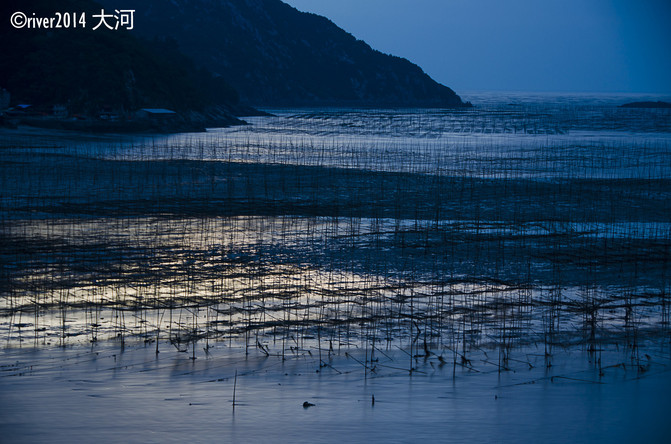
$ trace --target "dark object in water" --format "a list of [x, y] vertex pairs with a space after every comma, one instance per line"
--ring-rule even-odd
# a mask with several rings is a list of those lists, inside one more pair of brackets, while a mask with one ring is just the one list
[[306, 400], [303, 404], [303, 408], [307, 408], [306, 409], [310, 407], [314, 406], [316, 405], [307, 401]]
[[645, 101], [641, 102], [633, 102], [620, 105], [621, 108], [671, 108], [671, 103], [667, 102], [659, 101], [654, 102], [652, 101]]

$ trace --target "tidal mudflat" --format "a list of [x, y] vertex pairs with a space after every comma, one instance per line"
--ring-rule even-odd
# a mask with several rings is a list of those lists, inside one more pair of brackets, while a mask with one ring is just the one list
[[0, 308], [2, 431], [9, 441], [65, 442], [77, 439], [142, 442], [236, 440], [333, 442], [349, 437], [403, 442], [420, 440], [568, 441], [659, 440], [670, 432], [664, 419], [671, 390], [670, 282], [671, 272], [671, 111], [663, 109], [622, 109], [618, 97], [480, 97], [480, 107], [460, 110], [274, 110], [275, 116], [253, 118], [248, 126], [166, 136], [86, 136], [22, 128], [1, 133]]

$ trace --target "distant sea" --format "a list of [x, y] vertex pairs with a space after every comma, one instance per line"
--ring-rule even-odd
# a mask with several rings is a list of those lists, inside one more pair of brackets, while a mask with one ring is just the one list
[[610, 93], [580, 92], [536, 92], [514, 91], [481, 91], [476, 90], [458, 92], [463, 101], [469, 101], [475, 106], [484, 106], [508, 104], [540, 104], [571, 105], [616, 106], [631, 102], [650, 101], [664, 101], [671, 102], [671, 94], [639, 93]]

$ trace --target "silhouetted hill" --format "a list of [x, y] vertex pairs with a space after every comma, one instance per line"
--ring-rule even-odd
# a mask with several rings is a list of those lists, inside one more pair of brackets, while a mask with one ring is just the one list
[[329, 105], [427, 107], [457, 107], [465, 105], [453, 90], [434, 81], [417, 66], [405, 59], [381, 53], [339, 28], [328, 19], [314, 14], [301, 12], [279, 0], [101, 0], [109, 8], [127, 8], [136, 10], [136, 30], [147, 38], [172, 37], [179, 43], [181, 49], [198, 63], [222, 76], [237, 90], [244, 101], [254, 105]]
[[[0, 58], [0, 85], [11, 93], [12, 103], [28, 103], [46, 110], [54, 104], [66, 105], [70, 113], [96, 114], [103, 109], [126, 113], [145, 107], [167, 108], [182, 112], [181, 117], [189, 116], [195, 120], [220, 119], [225, 123], [240, 123], [230, 114], [235, 112], [239, 99], [235, 90], [222, 79], [214, 77], [209, 71], [196, 68], [193, 62], [179, 52], [175, 41], [165, 40], [144, 41], [138, 38], [134, 32], [123, 29], [109, 30], [102, 27], [94, 31], [97, 20], [92, 18], [92, 14], [100, 14], [101, 5], [89, 0], [65, 0], [57, 2], [44, 0], [20, 1], [3, 1], [0, 7], [2, 54]], [[9, 18], [16, 10], [39, 17], [53, 17], [56, 11], [87, 13], [88, 21], [85, 28], [51, 29], [16, 29], [9, 25]]]
[[671, 108], [671, 103], [667, 102], [659, 101], [645, 101], [641, 102], [633, 102], [620, 105], [621, 108]]

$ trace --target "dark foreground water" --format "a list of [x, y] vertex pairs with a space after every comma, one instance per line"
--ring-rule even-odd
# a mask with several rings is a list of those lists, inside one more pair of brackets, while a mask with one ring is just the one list
[[[0, 380], [0, 424], [4, 442], [309, 442], [539, 442], [639, 442], [668, 443], [671, 400], [671, 377], [667, 342], [664, 353], [646, 359], [643, 373], [615, 348], [602, 353], [601, 377], [589, 354], [578, 350], [555, 352], [551, 369], [546, 367], [546, 358], [535, 348], [519, 351], [512, 356], [519, 361], [501, 374], [482, 352], [472, 354], [470, 368], [450, 363], [441, 366], [436, 357], [417, 360], [413, 375], [398, 368], [406, 364], [407, 355], [395, 349], [378, 354], [374, 372], [366, 371], [359, 361], [365, 360], [363, 354], [355, 350], [333, 356], [319, 373], [319, 361], [306, 353], [286, 359], [255, 356], [245, 358], [243, 349], [219, 346], [194, 361], [184, 354], [167, 349], [157, 357], [152, 347], [126, 350], [121, 354], [117, 348], [71, 349], [3, 352], [3, 362], [16, 361], [4, 367]], [[237, 371], [236, 406], [232, 406], [234, 379]], [[305, 401], [316, 405], [304, 409]]]

